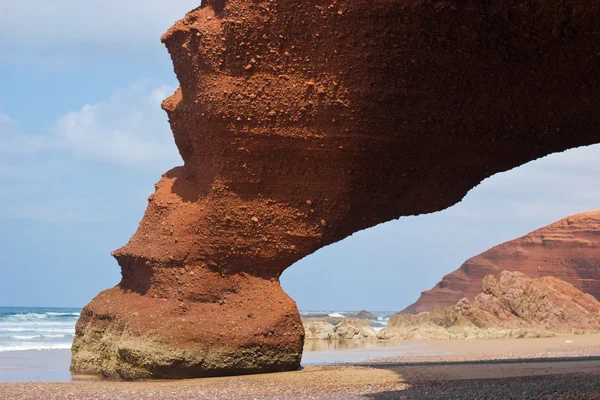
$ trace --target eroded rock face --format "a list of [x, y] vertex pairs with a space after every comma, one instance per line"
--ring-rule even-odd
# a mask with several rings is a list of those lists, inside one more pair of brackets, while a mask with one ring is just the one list
[[377, 320], [377, 315], [365, 310], [362, 310], [358, 312], [352, 312], [344, 313], [343, 315], [348, 318], [363, 320], [369, 320], [373, 321]]
[[337, 325], [336, 324], [333, 334], [333, 338], [338, 339], [352, 340], [355, 339], [364, 339], [373, 338], [377, 336], [376, 332], [369, 324], [362, 320], [354, 319], [346, 319]]
[[433, 322], [429, 313], [421, 313], [417, 315], [409, 314], [392, 316], [389, 320], [387, 326], [376, 335], [380, 339], [421, 340], [433, 340], [456, 339], [456, 335], [452, 334], [443, 327]]
[[472, 302], [465, 298], [458, 301], [456, 305], [449, 307], [439, 307], [430, 312], [424, 312], [417, 314], [403, 314], [392, 316], [387, 325], [377, 336], [381, 339], [411, 339], [418, 340], [527, 338], [552, 336], [556, 333], [583, 333], [600, 331], [600, 302], [590, 295], [582, 292], [570, 284], [553, 277], [546, 277], [531, 279], [519, 272], [502, 271], [499, 281], [492, 275], [485, 277], [482, 284], [482, 291]]
[[472, 300], [480, 291], [483, 278], [492, 273], [497, 279], [503, 270], [508, 269], [521, 272], [532, 278], [552, 276], [572, 284], [578, 289], [595, 297], [600, 300], [600, 209], [571, 216], [532, 232], [520, 238], [498, 245], [487, 251], [468, 260], [457, 270], [447, 275], [433, 289], [423, 292], [417, 301], [405, 309], [401, 313], [431, 311], [437, 307], [451, 306], [464, 297]]
[[314, 322], [304, 322], [305, 335], [305, 339], [310, 340], [329, 340], [333, 338], [335, 326], [326, 322], [316, 321]]
[[536, 2], [496, 1], [431, 2], [398, 0], [374, 1], [211, 0], [175, 24], [162, 38], [170, 52], [181, 87], [164, 104], [184, 165], [165, 174], [155, 188], [140, 226], [127, 245], [113, 253], [122, 269], [122, 283], [102, 293], [85, 308], [76, 329], [71, 370], [131, 379], [199, 376], [295, 369], [300, 363], [304, 331], [294, 302], [280, 289], [279, 275], [297, 260], [356, 231], [402, 216], [438, 211], [455, 203], [485, 177], [559, 150], [599, 142], [600, 38], [597, 33], [598, 4], [589, 0]]
[[512, 328], [517, 327], [526, 327], [541, 328], [555, 332], [567, 333], [573, 331], [600, 331], [600, 302], [590, 295], [582, 292], [570, 284], [554, 277], [545, 277], [533, 279], [527, 278], [523, 273], [503, 271], [498, 281], [492, 274], [484, 278], [482, 287], [483, 291], [470, 302], [466, 299], [462, 299], [455, 307], [455, 311], [480, 327], [499, 326]]

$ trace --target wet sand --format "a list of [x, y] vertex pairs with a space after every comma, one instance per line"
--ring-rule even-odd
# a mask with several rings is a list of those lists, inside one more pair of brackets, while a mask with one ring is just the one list
[[0, 381], [70, 381], [72, 378], [69, 369], [71, 354], [71, 350], [46, 350], [42, 351], [28, 351], [6, 352], [0, 352]]
[[[600, 335], [564, 336], [545, 339], [490, 340], [470, 341], [389, 342], [382, 346], [372, 343], [366, 348], [340, 348], [341, 344], [308, 344], [312, 349], [303, 360], [304, 365], [317, 365], [337, 362], [331, 360], [334, 354], [342, 360], [342, 364], [322, 366], [307, 366], [299, 371], [271, 374], [224, 378], [213, 378], [178, 381], [144, 382], [75, 381], [59, 383], [37, 382], [0, 382], [0, 399], [195, 399], [199, 398], [222, 399], [246, 398], [251, 399], [396, 399], [463, 398], [500, 399], [510, 398], [521, 399], [600, 399]], [[0, 373], [6, 373], [5, 355], [0, 355]], [[24, 367], [32, 366], [26, 358], [21, 361]]]

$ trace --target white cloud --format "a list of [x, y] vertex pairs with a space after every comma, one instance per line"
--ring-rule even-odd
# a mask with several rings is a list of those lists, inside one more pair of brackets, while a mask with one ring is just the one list
[[[112, 204], [97, 198], [107, 183], [114, 181], [114, 175], [101, 165], [112, 165], [123, 170], [122, 180], [136, 180], [126, 187], [139, 191], [137, 185], [141, 176], [153, 183], [162, 172], [182, 163], [173, 139], [166, 116], [159, 103], [175, 89], [166, 85], [152, 86], [147, 82], [139, 82], [102, 102], [83, 106], [80, 110], [71, 112], [57, 119], [56, 123], [45, 132], [30, 134], [24, 131], [14, 119], [0, 111], [0, 219], [33, 220], [43, 222], [108, 222], [115, 211]], [[144, 197], [125, 192], [120, 195], [121, 199]], [[147, 184], [148, 194], [152, 191], [151, 184]], [[108, 183], [114, 188], [119, 187], [114, 183]], [[143, 176], [138, 172], [149, 172]], [[129, 178], [124, 177], [130, 171]]]
[[85, 105], [81, 110], [69, 113], [58, 120], [52, 134], [57, 146], [73, 151], [77, 156], [126, 165], [142, 169], [166, 169], [181, 163], [167, 120], [166, 114], [160, 109], [160, 102], [176, 89], [165, 84], [151, 89], [147, 83], [139, 82], [112, 97], [108, 101], [92, 105]]
[[4, 113], [0, 112], [0, 219], [36, 220], [46, 222], [69, 221], [75, 220], [81, 222], [88, 220], [90, 215], [82, 212], [82, 205], [85, 201], [73, 195], [67, 198], [57, 199], [53, 190], [59, 185], [55, 183], [68, 173], [68, 169], [64, 162], [55, 159], [51, 153], [57, 148], [52, 145], [54, 141], [52, 137], [45, 135], [27, 135], [19, 126], [17, 122]]
[[480, 185], [470, 191], [463, 201], [447, 210], [444, 214], [449, 217], [483, 220], [501, 220], [514, 217], [536, 219], [558, 219], [570, 214], [600, 208], [600, 188], [593, 184], [600, 172], [600, 144], [572, 149], [550, 155], [505, 172], [497, 174], [484, 180]]
[[170, 26], [192, 9], [199, 6], [201, 0], [180, 0], [171, 2], [162, 0], [59, 0], [45, 1], [23, 0], [0, 0], [0, 47], [13, 47], [17, 49], [22, 46], [27, 46], [42, 49], [46, 48], [67, 47], [102, 49], [135, 49], [159, 42], [159, 37]]
[[5, 113], [0, 112], [0, 155], [6, 156], [11, 155], [31, 154], [47, 148], [51, 147], [49, 138], [38, 135], [27, 135], [21, 130], [17, 122]]
[[162, 171], [182, 163], [175, 145], [165, 113], [160, 107], [160, 102], [176, 89], [167, 85], [152, 87], [146, 82], [138, 82], [111, 97], [108, 101], [83, 106], [81, 110], [70, 112], [58, 119], [54, 127], [44, 134], [27, 135], [20, 129], [18, 123], [5, 114], [0, 112], [0, 154], [19, 156], [19, 155], [66, 151], [85, 159], [91, 159], [131, 167], [142, 170]]
[[153, 0], [54, 0], [47, 1], [20, 0], [0, 0], [0, 62], [14, 67], [29, 68], [47, 73], [61, 73], [78, 69], [83, 65], [94, 65], [116, 56], [123, 56], [155, 63], [157, 55], [166, 62], [166, 51], [160, 41], [161, 35], [172, 25], [189, 11], [199, 6], [201, 0], [179, 0], [175, 1]]

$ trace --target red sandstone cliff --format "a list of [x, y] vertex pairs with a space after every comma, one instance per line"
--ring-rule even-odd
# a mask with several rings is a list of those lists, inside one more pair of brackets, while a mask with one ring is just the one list
[[582, 292], [566, 282], [551, 276], [532, 279], [519, 272], [502, 271], [498, 280], [492, 275], [486, 276], [483, 280], [480, 293], [471, 301], [463, 297], [455, 306], [435, 308], [432, 312], [424, 312], [417, 314], [402, 314], [392, 316], [387, 326], [377, 336], [382, 339], [466, 339], [489, 338], [523, 338], [552, 336], [556, 333], [597, 333], [600, 329], [600, 302], [590, 295]]
[[426, 311], [432, 311], [435, 307], [452, 305], [462, 298], [473, 299], [480, 291], [483, 278], [491, 274], [498, 277], [502, 271], [509, 270], [521, 272], [532, 278], [551, 276], [570, 283], [582, 291], [600, 299], [600, 210], [570, 216], [519, 238], [499, 245], [466, 261], [459, 269], [447, 275], [433, 288], [424, 292], [416, 302], [405, 309], [400, 313], [416, 313]]

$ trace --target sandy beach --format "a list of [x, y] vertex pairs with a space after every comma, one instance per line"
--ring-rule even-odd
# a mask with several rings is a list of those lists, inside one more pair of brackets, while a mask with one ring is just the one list
[[[119, 382], [93, 379], [89, 377], [75, 377], [69, 382], [52, 381], [53, 373], [57, 381], [66, 376], [60, 373], [68, 363], [68, 351], [39, 352], [35, 361], [35, 354], [0, 354], [0, 381], [13, 380], [13, 382], [0, 382], [0, 399], [219, 399], [420, 399], [438, 398], [461, 399], [600, 399], [600, 335], [563, 335], [552, 338], [534, 339], [461, 341], [386, 342], [344, 346], [323, 343], [319, 344], [308, 342], [302, 370], [283, 373], [234, 377], [148, 382]], [[38, 377], [43, 377], [50, 382], [40, 382]]]

